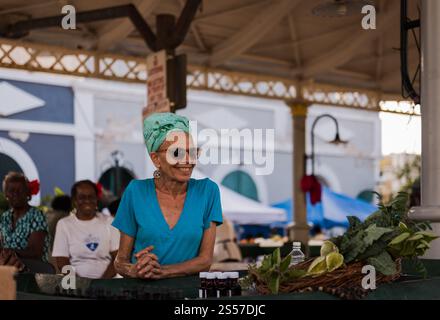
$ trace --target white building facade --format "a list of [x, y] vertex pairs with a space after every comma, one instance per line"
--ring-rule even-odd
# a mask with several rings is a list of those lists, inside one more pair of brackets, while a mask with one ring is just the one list
[[[115, 163], [113, 152], [118, 151], [119, 166], [123, 167], [127, 173], [138, 179], [151, 177], [154, 169], [143, 144], [141, 111], [146, 103], [146, 88], [142, 85], [13, 70], [0, 69], [0, 154], [4, 171], [17, 165], [30, 179], [40, 179], [42, 187], [41, 195], [50, 194], [55, 185], [68, 192], [72, 183], [83, 178], [97, 181], [110, 172]], [[219, 132], [223, 129], [254, 129], [273, 130], [275, 139], [268, 150], [264, 147], [259, 152], [267, 152], [266, 157], [273, 159], [273, 172], [266, 175], [256, 175], [255, 165], [239, 161], [234, 164], [206, 164], [198, 166], [200, 171], [214, 180], [265, 204], [280, 202], [290, 198], [292, 193], [292, 122], [289, 108], [281, 101], [269, 100], [199, 91], [188, 91], [188, 107], [177, 112], [197, 122], [197, 130], [209, 128]], [[313, 120], [322, 113], [329, 113], [338, 119], [341, 138], [350, 142], [345, 146], [336, 146], [326, 143], [334, 138], [335, 131], [334, 124], [325, 118], [318, 122], [315, 132], [316, 174], [333, 190], [355, 197], [364, 190], [374, 189], [379, 179], [379, 161], [381, 157], [381, 140], [380, 121], [378, 113], [315, 105], [309, 108], [307, 124], [307, 152], [310, 153], [310, 130]], [[240, 158], [245, 149], [255, 146], [235, 144], [229, 151]], [[219, 148], [214, 142], [204, 146], [204, 150]]]

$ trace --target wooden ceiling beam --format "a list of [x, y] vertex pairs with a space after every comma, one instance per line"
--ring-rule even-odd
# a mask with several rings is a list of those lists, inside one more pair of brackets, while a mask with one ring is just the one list
[[[264, 1], [258, 0], [253, 3], [240, 6], [237, 6], [232, 8], [221, 10], [197, 16], [194, 20], [194, 22], [206, 22], [219, 17], [226, 15], [235, 14], [254, 9], [258, 7], [270, 5], [273, 1], [272, 0], [268, 0]], [[238, 3], [238, 1], [235, 2]]]
[[377, 24], [378, 28], [375, 30], [363, 30], [359, 22], [359, 31], [334, 46], [321, 55], [304, 64], [302, 68], [304, 77], [312, 77], [319, 73], [341, 65], [351, 60], [354, 55], [364, 46], [369, 44], [373, 40], [378, 38], [380, 34], [387, 31], [392, 24], [396, 23], [400, 12], [394, 8], [390, 8], [387, 12], [382, 13], [377, 13]]
[[[193, 21], [190, 26], [190, 30], [191, 32], [194, 36], [194, 38], [199, 49], [203, 51], [207, 51], [207, 47], [203, 40], [196, 23], [193, 19]], [[178, 1], [181, 8], [182, 10], [184, 6], [185, 5], [184, 0], [178, 0]]]
[[[291, 39], [293, 43], [298, 40], [298, 36], [294, 21], [292, 14], [291, 12], [287, 17], [288, 24], [289, 28], [289, 32]], [[301, 67], [302, 63], [300, 48], [301, 47], [297, 44], [293, 46], [296, 65], [297, 67]]]
[[[135, 28], [131, 21], [127, 18], [120, 23], [116, 23], [113, 21], [106, 24], [103, 28], [100, 34], [96, 44], [97, 49], [103, 51], [109, 48], [113, 45], [125, 38], [132, 32], [136, 29]], [[160, 0], [139, 0], [134, 3], [141, 15], [146, 19], [147, 17], [155, 8], [160, 2]]]
[[229, 38], [213, 48], [210, 60], [210, 66], [218, 66], [244, 52], [251, 47], [257, 42], [269, 31], [297, 5], [300, 3], [300, 0], [279, 0], [269, 7], [265, 8], [239, 31]]

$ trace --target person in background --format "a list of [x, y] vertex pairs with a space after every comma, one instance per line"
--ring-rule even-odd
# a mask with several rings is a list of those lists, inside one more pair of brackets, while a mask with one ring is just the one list
[[76, 274], [82, 277], [95, 279], [102, 278], [106, 279], [113, 278], [116, 274], [113, 263], [117, 253], [119, 242], [119, 233], [111, 224], [114, 219], [97, 211], [98, 205], [99, 191], [95, 183], [89, 180], [82, 180], [73, 185], [71, 191], [71, 196], [73, 207], [73, 214], [59, 220], [56, 229], [52, 255], [55, 259], [59, 271], [66, 265], [71, 265], [75, 268]]
[[213, 258], [213, 262], [240, 262], [243, 258], [239, 247], [237, 243], [237, 239], [234, 228], [232, 222], [225, 218], [223, 218], [223, 224], [217, 227], [215, 244]]
[[[67, 195], [55, 196], [51, 203], [51, 209], [46, 214], [48, 224], [49, 228], [49, 233], [52, 239], [54, 239], [55, 235], [56, 226], [59, 220], [63, 218], [68, 216], [72, 208], [71, 197]], [[51, 248], [53, 244], [53, 240], [51, 246]]]
[[5, 196], [10, 208], [0, 216], [0, 265], [15, 265], [19, 270], [23, 270], [25, 267], [22, 260], [35, 260], [47, 262], [50, 242], [48, 227], [45, 215], [38, 209], [29, 205], [32, 195], [38, 193], [39, 185], [38, 181], [33, 181], [31, 184], [24, 174], [16, 172], [10, 172], [5, 177], [3, 181], [3, 189]]

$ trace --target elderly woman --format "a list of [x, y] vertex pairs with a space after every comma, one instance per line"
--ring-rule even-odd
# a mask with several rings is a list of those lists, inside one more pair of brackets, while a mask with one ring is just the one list
[[182, 276], [208, 270], [212, 262], [216, 231], [216, 226], [222, 224], [222, 212], [218, 185], [208, 178], [199, 180], [192, 179], [191, 175], [198, 156], [198, 151], [189, 133], [189, 123], [187, 118], [171, 113], [155, 113], [146, 118], [143, 125], [146, 146], [156, 170], [153, 178], [142, 180], [133, 180], [126, 189], [121, 200], [113, 225], [121, 231], [120, 245], [115, 264], [116, 269], [122, 276], [155, 279]]
[[14, 265], [20, 270], [24, 268], [23, 259], [36, 260], [47, 262], [50, 239], [48, 231], [48, 227], [45, 215], [38, 209], [28, 204], [32, 197], [28, 179], [22, 173], [14, 172], [10, 172], [5, 177], [3, 183], [3, 190], [9, 205], [10, 209], [0, 215], [0, 265]]
[[116, 274], [114, 267], [114, 262], [119, 244], [119, 234], [117, 230], [110, 225], [114, 218], [98, 213], [98, 189], [95, 183], [89, 180], [77, 181], [72, 187], [71, 192], [72, 201], [74, 209], [72, 214], [58, 221], [56, 228], [55, 238], [52, 255], [56, 260], [57, 267], [61, 270], [66, 265], [72, 265], [79, 276], [93, 279], [102, 278], [113, 278]]

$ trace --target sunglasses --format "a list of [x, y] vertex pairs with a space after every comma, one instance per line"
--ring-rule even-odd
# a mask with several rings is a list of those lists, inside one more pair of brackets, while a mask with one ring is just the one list
[[167, 152], [167, 155], [171, 157], [171, 159], [179, 161], [184, 160], [187, 153], [188, 153], [190, 161], [191, 160], [195, 160], [199, 158], [201, 149], [199, 147], [195, 147], [187, 149], [183, 148], [174, 147], [164, 150], [160, 150], [156, 151], [159, 153], [163, 152]]

